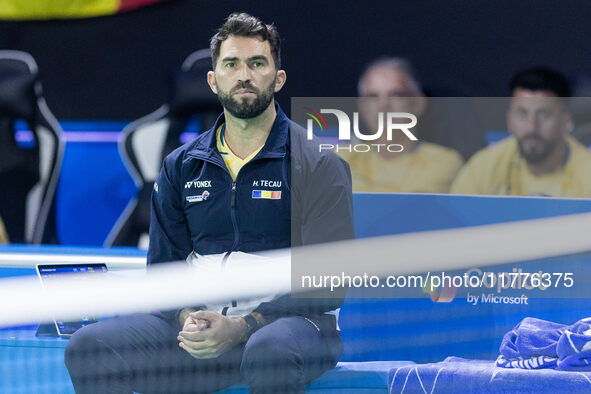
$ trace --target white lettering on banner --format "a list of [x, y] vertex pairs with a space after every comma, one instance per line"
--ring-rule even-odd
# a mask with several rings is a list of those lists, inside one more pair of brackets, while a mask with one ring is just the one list
[[528, 298], [526, 295], [522, 295], [519, 297], [507, 297], [499, 296], [493, 293], [486, 294], [482, 293], [481, 298], [481, 303], [504, 304], [523, 304], [528, 305]]

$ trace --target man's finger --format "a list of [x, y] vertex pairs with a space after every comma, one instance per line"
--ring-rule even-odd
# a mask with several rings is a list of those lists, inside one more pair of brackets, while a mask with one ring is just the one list
[[182, 330], [184, 331], [179, 332], [179, 336], [187, 339], [193, 341], [202, 341], [207, 340], [211, 338], [211, 333], [206, 330], [207, 331], [186, 331]]
[[178, 338], [179, 342], [184, 343], [184, 344], [192, 349], [201, 349], [211, 347], [215, 345], [209, 341], [201, 341], [195, 342], [197, 341], [191, 341], [181, 337]]
[[205, 329], [209, 327], [209, 322], [205, 320], [200, 319], [196, 319], [190, 318], [190, 321], [188, 318], [186, 323], [184, 324], [183, 329], [185, 331], [200, 331]]
[[195, 311], [197, 312], [193, 312], [189, 315], [194, 319], [201, 319], [210, 321], [216, 321], [223, 317], [224, 316], [220, 314], [215, 312], [207, 311]]
[[193, 357], [199, 359], [208, 359], [215, 358], [219, 356], [219, 352], [218, 351], [211, 348], [197, 350], [189, 348], [185, 344], [181, 342], [179, 346], [186, 351]]

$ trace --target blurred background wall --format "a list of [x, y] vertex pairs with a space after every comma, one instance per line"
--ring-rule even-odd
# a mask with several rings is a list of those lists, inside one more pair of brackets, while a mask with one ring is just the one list
[[286, 2], [259, 1], [170, 0], [130, 12], [94, 18], [19, 22], [0, 22], [0, 48], [29, 51], [38, 61], [47, 100], [58, 119], [134, 119], [155, 109], [166, 99], [168, 74], [193, 50], [206, 47], [213, 32], [231, 11], [247, 11], [277, 25], [283, 39], [283, 64], [288, 73], [288, 83], [278, 98], [286, 109], [292, 96], [355, 96], [357, 78], [365, 63], [380, 55], [407, 55], [416, 67], [426, 87], [435, 95], [500, 96], [508, 94], [507, 81], [517, 69], [536, 64], [554, 67], [575, 78], [591, 73], [590, 28], [591, 3], [581, 0], [566, 0], [559, 3], [550, 0], [440, 1], [424, 0], [402, 1], [320, 1], [302, 0]]

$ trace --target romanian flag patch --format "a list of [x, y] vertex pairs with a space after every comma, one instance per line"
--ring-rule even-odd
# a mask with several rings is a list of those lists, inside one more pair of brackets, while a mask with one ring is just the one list
[[281, 199], [281, 191], [260, 190], [253, 190], [252, 193], [252, 198], [255, 199]]

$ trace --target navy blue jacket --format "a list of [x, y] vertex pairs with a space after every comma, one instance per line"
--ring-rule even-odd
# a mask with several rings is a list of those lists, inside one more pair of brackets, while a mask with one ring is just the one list
[[[166, 157], [152, 195], [148, 264], [185, 260], [193, 250], [202, 255], [222, 253], [232, 251], [252, 252], [354, 238], [350, 171], [346, 162], [332, 152], [318, 152], [318, 141], [309, 141], [303, 128], [291, 122], [277, 104], [277, 116], [264, 146], [254, 158], [242, 167], [234, 182], [216, 146], [216, 130], [225, 121], [222, 113], [212, 128], [192, 141], [178, 148]], [[286, 296], [270, 302], [262, 303], [256, 310], [268, 320], [282, 316], [319, 314], [340, 307], [343, 299], [297, 299]]]

